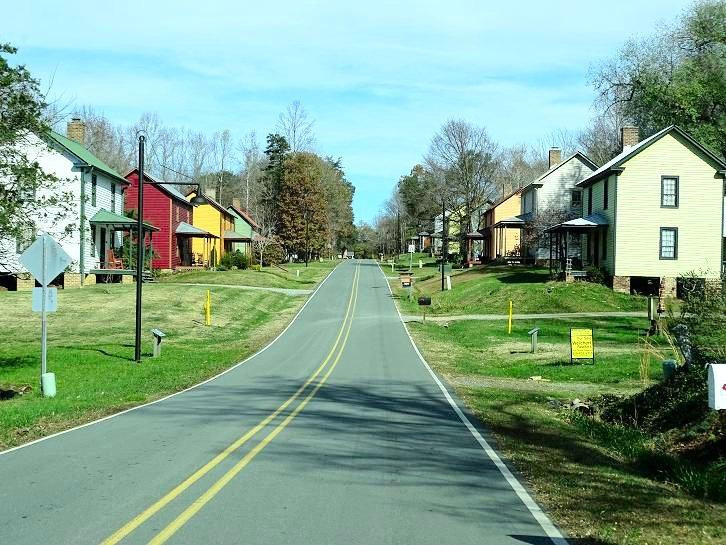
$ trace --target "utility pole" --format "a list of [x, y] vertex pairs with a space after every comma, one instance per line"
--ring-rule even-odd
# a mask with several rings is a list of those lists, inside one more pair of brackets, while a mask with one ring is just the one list
[[137, 252], [136, 275], [136, 309], [135, 316], [135, 362], [141, 362], [141, 340], [142, 318], [142, 310], [141, 306], [142, 298], [143, 271], [144, 257], [143, 222], [143, 204], [145, 136], [141, 134], [138, 140], [138, 174], [137, 195], [138, 199], [137, 210]]

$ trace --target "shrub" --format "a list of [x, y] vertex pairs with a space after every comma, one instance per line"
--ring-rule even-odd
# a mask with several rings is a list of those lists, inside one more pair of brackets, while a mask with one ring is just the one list
[[259, 264], [255, 264], [251, 265], [250, 269], [254, 271], [260, 272], [261, 270], [261, 265]]
[[[222, 266], [226, 268], [223, 270], [232, 269], [238, 269], [242, 270], [248, 268], [249, 264], [249, 259], [247, 255], [243, 253], [239, 250], [235, 250], [237, 251], [226, 253], [222, 258], [220, 262], [221, 267]], [[219, 266], [217, 270], [220, 270]]]
[[591, 266], [586, 269], [587, 277], [588, 281], [594, 283], [601, 284], [605, 284], [607, 279], [607, 274], [605, 270], [601, 267], [597, 266]]

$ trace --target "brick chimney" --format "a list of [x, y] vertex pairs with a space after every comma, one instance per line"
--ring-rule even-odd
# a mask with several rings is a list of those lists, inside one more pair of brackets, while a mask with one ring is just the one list
[[549, 151], [549, 169], [551, 169], [557, 165], [561, 162], [561, 149], [556, 147], [552, 147]]
[[85, 145], [85, 123], [78, 117], [74, 117], [67, 123], [67, 137], [72, 140], [82, 145]]
[[638, 144], [640, 140], [639, 133], [639, 128], [634, 126], [623, 126], [621, 129], [621, 136], [622, 150], [624, 151]]
[[235, 197], [235, 198], [232, 199], [232, 206], [238, 210], [242, 210], [241, 205], [241, 201], [240, 199]]

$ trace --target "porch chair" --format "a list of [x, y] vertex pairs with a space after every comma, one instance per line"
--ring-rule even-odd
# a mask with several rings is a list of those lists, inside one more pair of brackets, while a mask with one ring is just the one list
[[114, 251], [108, 248], [106, 258], [106, 269], [123, 269], [123, 260], [120, 258], [115, 256]]

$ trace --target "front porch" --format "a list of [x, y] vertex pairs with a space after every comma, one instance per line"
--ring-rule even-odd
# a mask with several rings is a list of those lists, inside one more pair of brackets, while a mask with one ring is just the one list
[[[136, 277], [136, 244], [133, 240], [133, 234], [138, 230], [138, 224], [135, 219], [117, 214], [104, 210], [99, 210], [89, 221], [91, 228], [91, 257], [98, 257], [98, 264], [88, 270], [89, 274], [95, 275], [99, 281], [108, 283], [123, 282], [123, 276]], [[142, 240], [145, 250], [145, 261], [143, 275], [145, 280], [152, 277], [152, 267], [153, 247], [151, 243], [151, 233], [158, 232], [158, 228], [148, 223], [143, 223], [142, 234]], [[128, 233], [129, 237], [124, 237], [122, 233]]]
[[[549, 266], [550, 274], [568, 282], [588, 277], [587, 268], [601, 266], [607, 255], [607, 233], [609, 222], [607, 218], [599, 214], [592, 214], [587, 216], [570, 220], [553, 226], [544, 231], [549, 234]], [[579, 244], [571, 244], [572, 237], [577, 237]], [[588, 250], [583, 252], [582, 239], [585, 239], [584, 247]]]
[[[214, 245], [214, 239], [220, 238], [213, 234], [185, 222], [180, 222], [175, 231], [177, 243], [177, 249], [180, 260], [180, 264], [174, 268], [179, 271], [188, 271], [193, 270], [206, 269], [210, 267], [210, 261], [209, 257], [212, 253]], [[201, 254], [192, 252], [192, 239], [197, 238], [204, 240]]]

